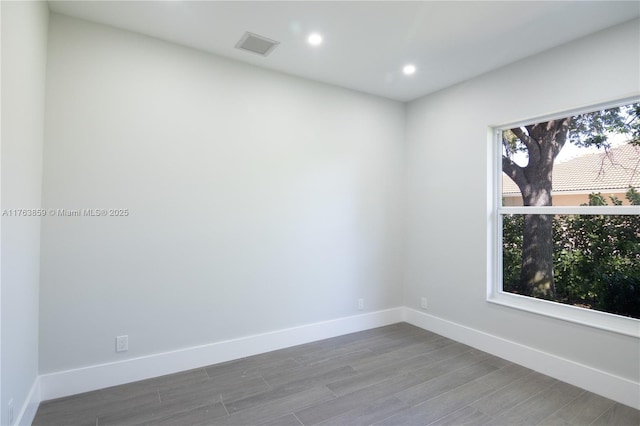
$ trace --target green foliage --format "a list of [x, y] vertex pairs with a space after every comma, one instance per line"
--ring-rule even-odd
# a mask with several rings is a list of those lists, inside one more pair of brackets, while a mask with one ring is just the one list
[[631, 205], [640, 205], [640, 192], [638, 192], [635, 188], [631, 187], [630, 187], [626, 194], [626, 197], [629, 201]]
[[[554, 273], [557, 302], [585, 307], [616, 314], [640, 318], [640, 215], [559, 215], [554, 218]], [[503, 219], [503, 290], [518, 293], [519, 276], [522, 248], [522, 215], [507, 215]], [[630, 188], [625, 196], [632, 205], [640, 205], [640, 194], [635, 188]], [[601, 206], [609, 204], [601, 194], [591, 194], [589, 202], [590, 206]], [[613, 196], [610, 201], [616, 206], [622, 202]]]
[[502, 137], [503, 153], [507, 158], [512, 158], [515, 153], [520, 152], [526, 152], [527, 150], [525, 146], [521, 142], [515, 134], [510, 130], [504, 130], [502, 133]]
[[569, 132], [569, 140], [577, 146], [595, 146], [598, 148], [609, 148], [610, 146], [607, 135], [612, 134], [626, 134], [629, 138], [629, 142], [633, 144], [640, 144], [640, 103], [637, 103], [614, 108], [582, 114], [574, 117]]
[[518, 293], [520, 286], [520, 274], [522, 259], [523, 231], [524, 221], [523, 215], [504, 215], [502, 219], [503, 225], [503, 290]]

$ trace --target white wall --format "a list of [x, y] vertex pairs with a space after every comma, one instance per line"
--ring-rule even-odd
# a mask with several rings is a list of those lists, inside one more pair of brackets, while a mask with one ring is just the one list
[[[41, 203], [42, 162], [45, 80], [47, 44], [48, 9], [46, 2], [1, 2], [2, 51], [1, 102], [1, 209], [38, 209]], [[38, 302], [40, 234], [40, 220], [35, 218], [1, 216], [1, 251], [2, 255], [0, 297], [1, 328], [0, 383], [0, 424], [4, 425], [9, 423], [8, 401], [13, 398], [14, 422], [23, 410], [38, 376]]]
[[[124, 208], [130, 211], [129, 217], [48, 217], [43, 221], [42, 249], [40, 373], [47, 373], [125, 359], [357, 314], [357, 298], [365, 298], [365, 312], [402, 305], [402, 226], [404, 170], [404, 105], [396, 102], [286, 76], [139, 35], [53, 14], [50, 21], [43, 206], [52, 209]], [[116, 355], [114, 337], [129, 334], [130, 351]]]
[[[129, 208], [129, 217], [48, 217], [42, 221], [40, 308], [40, 375], [222, 341], [356, 314], [356, 299], [365, 298], [365, 313], [405, 305], [418, 308], [421, 295], [429, 298], [428, 314], [636, 382], [640, 381], [638, 340], [486, 303], [486, 295], [489, 127], [640, 93], [638, 78], [638, 21], [575, 42], [405, 105], [248, 66], [150, 38], [54, 14], [50, 16], [42, 206], [48, 209]], [[7, 221], [2, 220], [2, 407], [6, 406], [5, 365], [26, 353], [7, 348], [7, 337], [34, 327], [38, 304], [29, 297], [29, 321], [8, 331], [5, 283], [7, 257], [5, 239]], [[5, 98], [19, 101], [7, 94], [3, 66], [2, 203], [6, 203], [7, 170]], [[39, 177], [37, 148], [24, 172], [23, 186]], [[115, 335], [130, 335], [130, 351], [114, 353]], [[25, 84], [44, 69], [44, 62], [21, 71]], [[28, 389], [36, 373], [31, 370], [15, 378]], [[44, 34], [36, 48], [28, 51], [44, 61]], [[25, 102], [32, 108], [39, 88], [30, 86]], [[37, 293], [37, 285], [20, 289], [22, 295]], [[452, 188], [463, 188], [464, 196], [451, 197]], [[35, 261], [36, 247], [21, 259]], [[3, 64], [6, 29], [3, 2]], [[32, 352], [23, 360], [33, 364], [36, 355]], [[20, 129], [38, 132], [38, 125]], [[19, 193], [36, 195], [31, 189]]]
[[420, 297], [425, 295], [429, 301], [428, 313], [442, 319], [524, 345], [638, 383], [640, 379], [640, 346], [637, 339], [487, 303], [487, 230], [491, 173], [487, 166], [490, 150], [487, 133], [491, 125], [500, 125], [640, 94], [639, 24], [636, 20], [525, 60], [410, 103], [407, 110], [408, 214], [406, 285], [404, 305], [419, 309]]

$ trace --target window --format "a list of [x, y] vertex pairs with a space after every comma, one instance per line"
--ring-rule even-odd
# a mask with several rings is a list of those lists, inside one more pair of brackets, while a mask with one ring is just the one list
[[489, 301], [629, 335], [640, 337], [640, 102], [634, 101], [575, 112], [549, 118], [497, 128], [493, 136], [496, 154], [493, 234], [493, 273], [490, 278]]

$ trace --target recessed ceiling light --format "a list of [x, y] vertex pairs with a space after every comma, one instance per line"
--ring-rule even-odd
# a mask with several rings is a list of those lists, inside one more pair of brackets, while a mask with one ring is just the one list
[[410, 64], [403, 66], [403, 73], [406, 75], [411, 75], [415, 73], [416, 72], [416, 68], [414, 65]]
[[314, 46], [318, 46], [321, 44], [322, 44], [323, 39], [321, 35], [318, 33], [313, 33], [309, 35], [307, 40], [310, 45]]

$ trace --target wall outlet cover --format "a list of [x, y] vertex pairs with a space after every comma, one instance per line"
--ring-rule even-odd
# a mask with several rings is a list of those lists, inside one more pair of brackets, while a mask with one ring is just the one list
[[121, 336], [117, 336], [116, 339], [116, 352], [123, 352], [128, 350], [128, 335], [123, 335]]

